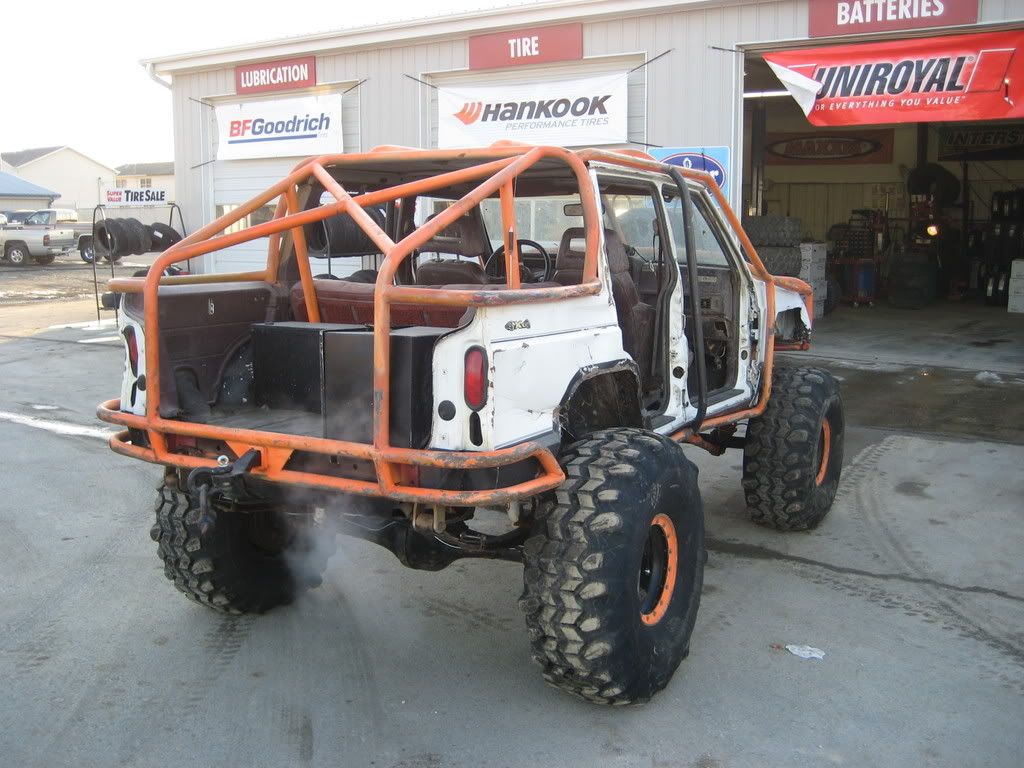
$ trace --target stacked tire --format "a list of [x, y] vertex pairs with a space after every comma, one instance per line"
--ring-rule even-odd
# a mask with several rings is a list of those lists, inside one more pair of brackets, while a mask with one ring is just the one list
[[93, 259], [102, 258], [113, 263], [128, 255], [141, 255], [149, 252], [165, 250], [182, 239], [181, 235], [171, 227], [161, 223], [146, 225], [134, 218], [109, 218], [96, 223], [94, 230], [93, 245]]
[[743, 227], [755, 248], [759, 257], [770, 274], [782, 276], [799, 276], [801, 264], [801, 254], [799, 246], [801, 241], [801, 220], [797, 218], [772, 215], [748, 216], [743, 218]]

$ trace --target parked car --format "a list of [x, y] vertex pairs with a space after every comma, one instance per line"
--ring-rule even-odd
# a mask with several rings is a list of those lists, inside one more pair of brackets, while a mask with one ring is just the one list
[[93, 259], [93, 227], [91, 221], [86, 222], [80, 221], [77, 212], [72, 209], [43, 209], [31, 213], [25, 220], [25, 227], [37, 227], [70, 229], [73, 233], [74, 245], [78, 249], [81, 259], [87, 263], [91, 263]]
[[70, 228], [43, 228], [39, 227], [9, 228], [0, 229], [0, 258], [18, 266], [26, 266], [34, 260], [37, 264], [49, 264], [59, 255], [70, 251], [75, 245], [75, 232]]

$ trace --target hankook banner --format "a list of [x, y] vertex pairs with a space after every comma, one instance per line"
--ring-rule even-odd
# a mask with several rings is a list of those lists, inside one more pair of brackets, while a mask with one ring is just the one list
[[226, 160], [304, 156], [343, 152], [342, 123], [342, 98], [340, 94], [328, 94], [317, 96], [220, 105], [215, 108], [218, 128], [218, 160]]
[[1024, 117], [1024, 51], [1024, 31], [1016, 30], [815, 48], [764, 54], [764, 58], [800, 105], [811, 123], [820, 126], [867, 125], [892, 123], [1003, 119]]
[[555, 81], [505, 83], [486, 85], [442, 87], [438, 88], [438, 144], [440, 148], [487, 146], [498, 140], [514, 140], [537, 144], [576, 146], [622, 143], [627, 140], [627, 77], [625, 72]]

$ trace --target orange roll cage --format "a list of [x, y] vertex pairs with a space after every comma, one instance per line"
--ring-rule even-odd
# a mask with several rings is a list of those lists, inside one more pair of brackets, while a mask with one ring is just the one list
[[[597, 275], [600, 216], [587, 163], [593, 161], [663, 173], [664, 167], [644, 154], [628, 151], [571, 150], [500, 142], [487, 149], [431, 151], [385, 146], [364, 154], [324, 155], [301, 162], [288, 176], [258, 196], [193, 233], [158, 256], [146, 277], [113, 279], [107, 284], [112, 291], [143, 294], [147, 402], [145, 416], [123, 412], [116, 398], [97, 406], [98, 419], [126, 428], [110, 438], [110, 447], [118, 453], [151, 462], [186, 468], [217, 467], [216, 458], [179, 454], [169, 448], [168, 435], [223, 441], [238, 457], [255, 448], [260, 455], [252, 475], [270, 482], [413, 502], [462, 506], [493, 505], [528, 497], [555, 488], [565, 477], [552, 451], [534, 441], [491, 451], [450, 451], [403, 448], [389, 445], [391, 304], [405, 302], [465, 308], [552, 301], [600, 293], [601, 285]], [[303, 226], [343, 213], [349, 215], [384, 255], [374, 290], [373, 363], [373, 444], [218, 426], [164, 418], [160, 415], [159, 288], [163, 285], [202, 284], [259, 280], [276, 285], [281, 262], [282, 234], [291, 234], [309, 322], [319, 322], [320, 315]], [[583, 277], [578, 285], [530, 288], [520, 286], [514, 211], [514, 179], [542, 160], [557, 160], [568, 166], [578, 183], [586, 232]], [[496, 290], [433, 289], [393, 284], [396, 271], [413, 252], [495, 192], [500, 199], [506, 262], [507, 287]], [[774, 283], [801, 292], [810, 311], [810, 286], [792, 278], [774, 277], [767, 272], [716, 183], [706, 174], [682, 168], [683, 176], [699, 181], [713, 193], [748, 254], [753, 273], [767, 284], [768, 315], [762, 392], [755, 407], [706, 419], [703, 426], [714, 427], [760, 414], [770, 394], [774, 346]], [[480, 181], [466, 195], [395, 243], [363, 208], [472, 181]], [[327, 171], [385, 158], [392, 164], [417, 161], [480, 161], [475, 165], [353, 196]], [[536, 462], [539, 473], [530, 480], [492, 490], [455, 490], [421, 487], [417, 473], [405, 469], [422, 467], [461, 470], [498, 467], [529, 460]], [[270, 237], [265, 270], [222, 274], [162, 276], [169, 265], [266, 236]], [[373, 462], [376, 482], [284, 468], [296, 451]], [[297, 186], [315, 179], [336, 201], [300, 211]], [[223, 235], [226, 229], [277, 198], [273, 220]], [[702, 438], [685, 428], [671, 437], [700, 445]], [[132, 444], [129, 428], [146, 432], [150, 446]]]

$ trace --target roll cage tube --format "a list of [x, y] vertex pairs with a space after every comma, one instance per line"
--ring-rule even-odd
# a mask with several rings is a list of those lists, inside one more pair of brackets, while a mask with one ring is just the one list
[[684, 243], [690, 290], [690, 314], [693, 324], [693, 336], [698, 377], [697, 413], [694, 418], [691, 428], [694, 434], [698, 434], [706, 414], [707, 402], [706, 362], [704, 355], [704, 347], [701, 311], [698, 292], [699, 284], [696, 260], [696, 252], [693, 234], [690, 191], [685, 178], [675, 166], [670, 166], [668, 172], [678, 188], [681, 197], [684, 232]]

